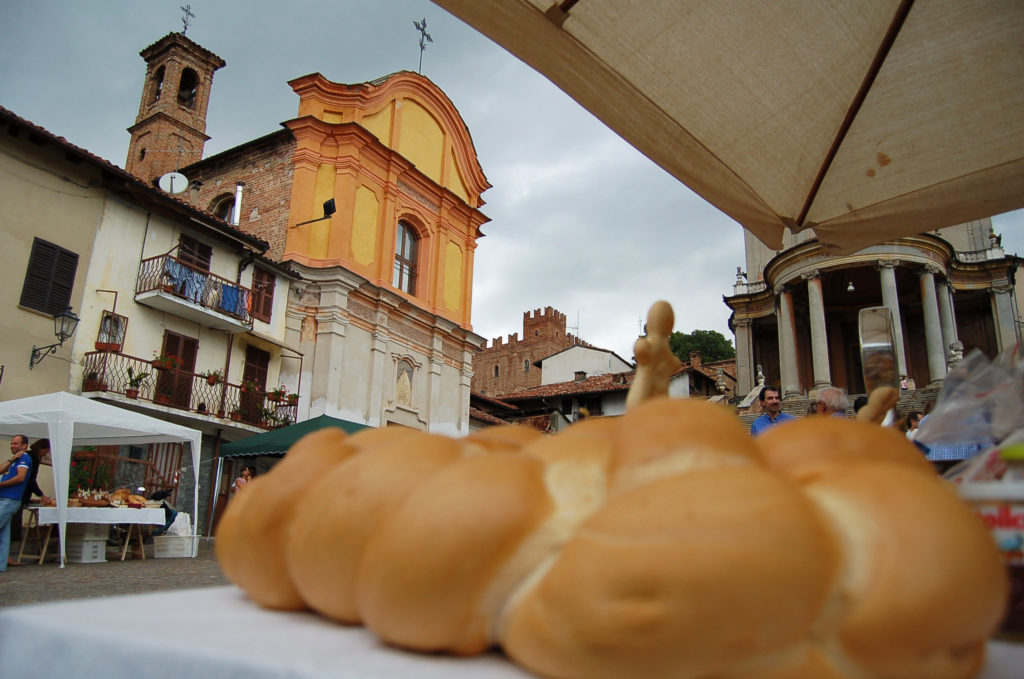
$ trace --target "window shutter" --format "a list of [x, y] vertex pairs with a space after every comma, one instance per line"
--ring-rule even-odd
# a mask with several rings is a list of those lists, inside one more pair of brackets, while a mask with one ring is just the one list
[[253, 278], [253, 300], [252, 313], [254, 317], [265, 322], [270, 322], [272, 313], [275, 287], [275, 278], [273, 274], [259, 268], [255, 268]]
[[36, 238], [33, 244], [20, 301], [20, 305], [53, 315], [64, 311], [69, 305], [77, 269], [78, 255], [54, 244]]

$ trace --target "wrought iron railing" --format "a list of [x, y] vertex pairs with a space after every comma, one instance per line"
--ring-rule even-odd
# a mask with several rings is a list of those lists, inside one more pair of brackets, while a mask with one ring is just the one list
[[210, 416], [234, 420], [269, 429], [294, 423], [297, 416], [297, 402], [249, 385], [232, 384], [222, 379], [194, 373], [177, 368], [161, 367], [158, 361], [152, 361], [116, 352], [86, 352], [83, 362], [84, 372], [82, 391], [103, 391], [122, 394], [127, 397]]
[[142, 260], [136, 288], [136, 294], [157, 290], [161, 290], [176, 297], [192, 302], [206, 308], [232, 317], [247, 325], [252, 325], [251, 306], [251, 290], [242, 286], [235, 282], [194, 266], [168, 254]]

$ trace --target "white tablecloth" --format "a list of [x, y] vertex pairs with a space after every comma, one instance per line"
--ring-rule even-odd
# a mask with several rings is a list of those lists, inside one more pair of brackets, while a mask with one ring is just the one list
[[[523, 679], [534, 677], [496, 653], [468, 659], [407, 653], [385, 647], [364, 629], [339, 626], [313, 614], [272, 612], [255, 607], [236, 587], [214, 588], [84, 600], [0, 609], [0, 664], [6, 677], [102, 677], [106, 679], [159, 679], [177, 677], [207, 677], [253, 679]], [[1020, 679], [1024, 660], [1024, 646], [992, 641], [987, 666], [978, 679]]]
[[[166, 517], [164, 509], [160, 508], [96, 507], [68, 507], [67, 523], [125, 524], [153, 524], [162, 525], [166, 523]], [[46, 507], [40, 506], [38, 510], [39, 524], [56, 524], [58, 520], [56, 507]]]

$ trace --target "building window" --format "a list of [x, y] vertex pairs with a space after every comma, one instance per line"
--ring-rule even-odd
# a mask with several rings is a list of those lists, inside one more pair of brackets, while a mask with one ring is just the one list
[[196, 71], [190, 68], [185, 68], [182, 73], [177, 98], [179, 104], [190, 109], [194, 108], [199, 81]]
[[189, 236], [180, 235], [179, 246], [178, 259], [184, 263], [204, 271], [209, 271], [212, 255], [212, 247], [201, 242]]
[[226, 222], [233, 224], [232, 220], [232, 216], [234, 208], [235, 198], [234, 194], [225, 194], [215, 199], [211, 205], [210, 212]]
[[418, 245], [419, 240], [413, 227], [405, 222], [399, 222], [396, 237], [393, 283], [394, 287], [411, 295], [415, 295], [416, 279], [416, 265]]
[[499, 368], [496, 364], [493, 368], [493, 377], [498, 379], [499, 375]]
[[275, 284], [275, 276], [269, 272], [257, 267], [253, 274], [253, 289], [252, 316], [262, 321], [270, 323], [273, 307]]
[[98, 333], [96, 341], [97, 350], [105, 350], [120, 351], [123, 344], [128, 320], [127, 317], [115, 314], [109, 311], [104, 310], [101, 314], [101, 319]]
[[523, 372], [529, 372], [530, 366], [530, 362], [527, 358], [523, 363]]
[[71, 294], [77, 269], [78, 255], [46, 241], [34, 238], [19, 305], [52, 315], [65, 311], [70, 306]]
[[165, 66], [161, 66], [154, 72], [152, 95], [149, 103], [156, 103], [161, 97], [165, 73]]

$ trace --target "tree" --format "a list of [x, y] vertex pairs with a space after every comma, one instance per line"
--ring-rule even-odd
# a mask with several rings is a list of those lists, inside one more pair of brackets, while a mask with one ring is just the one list
[[702, 362], [718, 361], [735, 357], [735, 350], [730, 340], [717, 331], [711, 330], [695, 330], [691, 333], [673, 332], [669, 340], [670, 350], [683, 361], [689, 361], [691, 351], [700, 351]]

